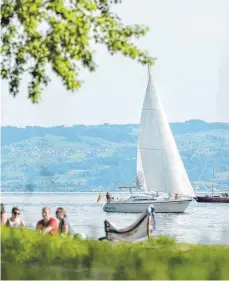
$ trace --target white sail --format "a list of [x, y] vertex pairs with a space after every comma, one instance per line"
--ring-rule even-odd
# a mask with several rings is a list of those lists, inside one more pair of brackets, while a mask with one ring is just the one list
[[137, 171], [143, 171], [145, 183], [145, 186], [148, 191], [156, 191], [170, 193], [177, 193], [186, 196], [195, 196], [195, 194], [192, 187], [180, 156], [173, 136], [158, 96], [157, 97], [155, 86], [149, 71], [149, 79], [142, 110], [140, 127], [139, 140], [138, 144], [139, 150], [137, 163], [138, 163]]
[[139, 146], [138, 145], [137, 154], [137, 167], [136, 182], [136, 186], [140, 188], [145, 188], [143, 189], [147, 190], [147, 187], [145, 182], [144, 173], [142, 165], [142, 160], [141, 158]]

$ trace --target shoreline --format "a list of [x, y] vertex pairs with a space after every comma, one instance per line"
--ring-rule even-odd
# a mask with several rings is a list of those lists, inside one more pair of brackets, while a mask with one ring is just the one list
[[[107, 191], [72, 191], [56, 191], [58, 192], [52, 191], [47, 192], [45, 191], [9, 191], [1, 191], [0, 193], [3, 194], [39, 194], [74, 194], [93, 194], [106, 193]], [[108, 191], [108, 192], [116, 194], [131, 194], [128, 192]], [[212, 192], [210, 191], [199, 191], [201, 192], [196, 192], [196, 194], [208, 194]], [[138, 193], [142, 194], [143, 193], [144, 195], [144, 192], [138, 191], [132, 193], [134, 193], [134, 194]], [[221, 191], [215, 191], [216, 194], [223, 192]]]

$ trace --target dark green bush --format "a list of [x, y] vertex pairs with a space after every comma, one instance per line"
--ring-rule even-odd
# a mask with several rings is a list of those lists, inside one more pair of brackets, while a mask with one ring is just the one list
[[161, 279], [182, 279], [191, 280], [195, 279], [216, 280], [229, 279], [229, 247], [223, 246], [211, 246], [180, 244], [166, 237], [161, 237], [148, 242], [130, 243], [119, 243], [115, 244], [106, 241], [72, 240], [68, 238], [52, 237], [38, 234], [37, 232], [28, 230], [22, 230], [2, 229], [2, 279], [33, 280], [56, 280], [91, 279], [130, 279], [134, 280]]

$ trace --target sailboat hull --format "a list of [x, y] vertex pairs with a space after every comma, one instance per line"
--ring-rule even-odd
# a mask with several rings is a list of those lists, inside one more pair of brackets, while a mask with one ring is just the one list
[[192, 200], [193, 199], [187, 199], [183, 200], [147, 200], [147, 202], [140, 202], [136, 203], [130, 202], [110, 202], [105, 204], [103, 208], [104, 212], [125, 213], [140, 213], [144, 212], [149, 205], [153, 204], [156, 213], [183, 213], [186, 209]]
[[229, 203], [229, 197], [215, 196], [216, 197], [212, 196], [196, 196], [196, 201], [202, 203]]

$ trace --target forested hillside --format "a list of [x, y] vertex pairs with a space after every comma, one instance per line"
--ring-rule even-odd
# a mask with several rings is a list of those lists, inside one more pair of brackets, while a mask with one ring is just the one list
[[[62, 126], [49, 128], [35, 127], [18, 128], [12, 127], [2, 127], [2, 191], [71, 191], [114, 190], [121, 184], [135, 183], [136, 155], [138, 132], [139, 125], [113, 125], [105, 124], [96, 126], [80, 126], [66, 127]], [[216, 150], [216, 182], [218, 188], [224, 188], [229, 182], [229, 124], [221, 123], [207, 123], [200, 120], [193, 120], [183, 123], [172, 123], [171, 127], [190, 179], [197, 188], [205, 189], [208, 184], [212, 179], [213, 151]]]

